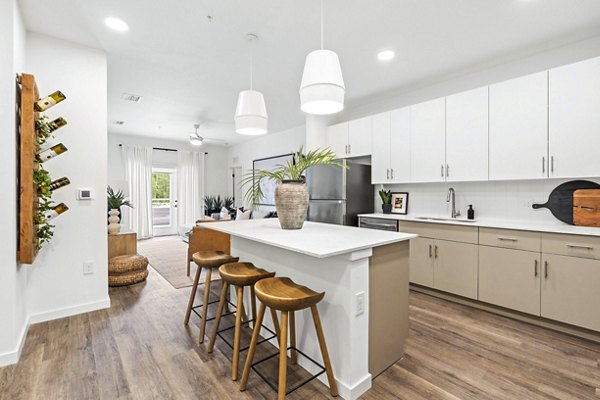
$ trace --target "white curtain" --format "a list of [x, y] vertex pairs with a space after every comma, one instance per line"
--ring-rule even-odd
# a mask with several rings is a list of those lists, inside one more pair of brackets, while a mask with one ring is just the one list
[[134, 208], [130, 211], [129, 228], [133, 231], [137, 233], [138, 239], [153, 237], [152, 208], [152, 196], [151, 187], [152, 165], [152, 148], [136, 146], [128, 146], [122, 145], [122, 156], [125, 167], [125, 176], [128, 184], [129, 192], [129, 196]]
[[177, 180], [178, 224], [180, 232], [193, 226], [196, 220], [202, 217], [203, 213], [204, 179], [204, 152], [198, 152], [182, 151], [178, 151], [177, 170]]

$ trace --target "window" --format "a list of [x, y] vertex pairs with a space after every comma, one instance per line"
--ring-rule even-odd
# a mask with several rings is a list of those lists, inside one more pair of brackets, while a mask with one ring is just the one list
[[152, 175], [152, 202], [153, 224], [155, 226], [167, 226], [171, 225], [171, 174], [164, 172], [154, 172]]

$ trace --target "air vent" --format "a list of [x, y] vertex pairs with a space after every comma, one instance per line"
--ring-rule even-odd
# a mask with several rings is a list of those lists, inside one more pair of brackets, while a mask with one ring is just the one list
[[141, 101], [142, 100], [142, 96], [133, 94], [123, 93], [121, 97], [122, 100], [127, 101], [136, 102], [136, 103]]
[[116, 120], [111, 122], [114, 124], [117, 125], [124, 125], [125, 122], [120, 120]]

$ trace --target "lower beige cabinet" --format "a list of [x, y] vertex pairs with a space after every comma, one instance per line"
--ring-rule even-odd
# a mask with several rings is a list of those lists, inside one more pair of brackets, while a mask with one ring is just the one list
[[486, 246], [480, 246], [479, 251], [479, 300], [496, 305], [539, 316], [540, 312], [541, 270], [541, 253]]
[[465, 297], [477, 299], [478, 269], [478, 246], [475, 244], [433, 239], [419, 237], [411, 240], [410, 263], [410, 282], [426, 286]]
[[541, 298], [541, 313], [543, 317], [594, 330], [600, 331], [600, 261], [596, 260], [549, 254], [543, 254]]

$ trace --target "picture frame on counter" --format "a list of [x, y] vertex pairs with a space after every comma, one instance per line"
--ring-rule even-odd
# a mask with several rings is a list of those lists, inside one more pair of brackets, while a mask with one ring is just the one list
[[391, 213], [395, 214], [407, 215], [409, 196], [409, 192], [393, 192], [392, 195], [392, 208]]

